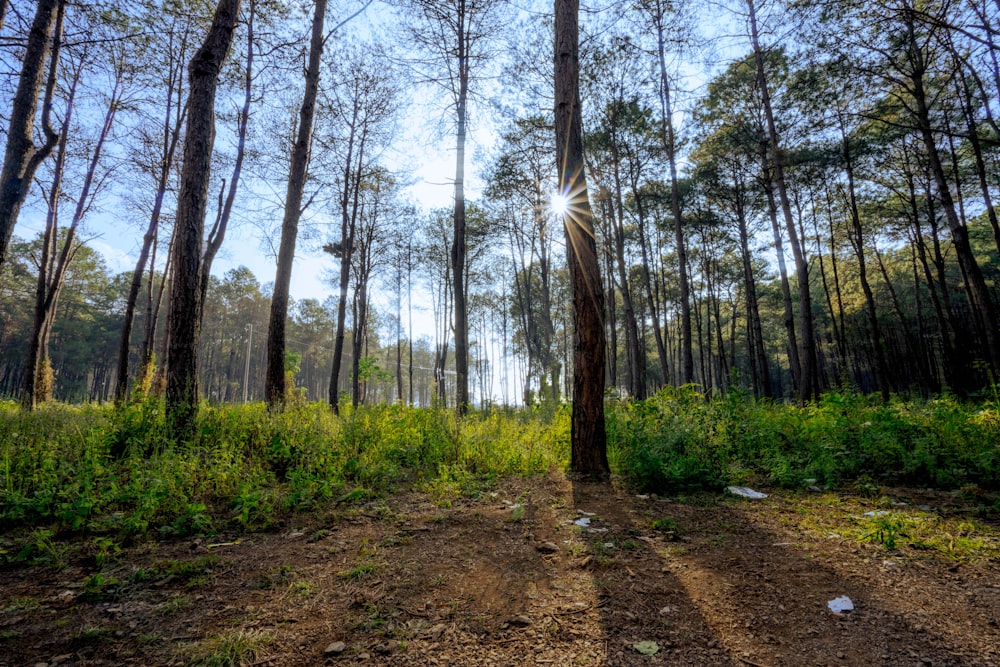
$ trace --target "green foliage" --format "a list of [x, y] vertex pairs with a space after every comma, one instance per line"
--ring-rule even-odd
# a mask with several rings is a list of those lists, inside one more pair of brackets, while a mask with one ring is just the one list
[[[366, 406], [335, 416], [324, 403], [304, 404], [271, 416], [264, 405], [201, 406], [191, 442], [172, 443], [165, 438], [162, 403], [151, 399], [118, 408], [48, 404], [29, 414], [13, 403], [0, 403], [0, 521], [10, 533], [3, 560], [63, 567], [69, 554], [57, 535], [91, 535], [91, 552], [100, 567], [115, 560], [121, 543], [154, 532], [170, 536], [210, 534], [227, 526], [247, 531], [272, 529], [289, 512], [317, 510], [327, 505], [367, 501], [407, 484], [425, 490], [442, 506], [484, 492], [499, 476], [540, 474], [567, 463], [570, 425], [568, 407], [557, 407], [549, 416], [532, 412], [474, 413], [460, 420], [449, 410], [389, 405]], [[996, 402], [972, 404], [947, 396], [924, 402], [880, 402], [848, 392], [832, 393], [801, 408], [735, 394], [709, 401], [692, 387], [665, 390], [645, 401], [608, 404], [609, 457], [615, 470], [635, 489], [683, 493], [730, 484], [761, 483], [799, 489], [809, 485], [852, 486], [859, 494], [889, 484], [968, 489], [991, 512], [990, 490], [1000, 488], [1000, 411]]]
[[609, 457], [630, 485], [638, 489], [673, 492], [751, 482], [798, 488], [814, 483], [836, 486], [853, 483], [860, 494], [871, 487], [877, 495], [881, 483], [954, 489], [968, 484], [987, 489], [1000, 488], [1000, 404], [971, 404], [946, 396], [923, 402], [894, 400], [884, 405], [875, 398], [837, 391], [803, 407], [753, 399], [737, 391], [710, 401], [692, 388], [666, 389], [644, 402], [616, 404], [608, 413]]
[[114, 558], [116, 543], [155, 532], [172, 536], [211, 534], [229, 524], [244, 530], [265, 530], [276, 526], [283, 513], [316, 509], [327, 503], [362, 500], [392, 491], [398, 484], [414, 482], [438, 489], [442, 499], [477, 494], [499, 475], [541, 473], [566, 462], [570, 419], [564, 410], [548, 421], [530, 417], [475, 414], [459, 421], [451, 411], [380, 405], [345, 410], [342, 417], [334, 416], [326, 404], [292, 404], [284, 413], [271, 415], [262, 403], [239, 406], [201, 405], [190, 442], [174, 443], [166, 437], [163, 403], [149, 398], [118, 407], [46, 405], [33, 412], [23, 412], [15, 402], [0, 403], [0, 521], [9, 528], [37, 532], [17, 540], [27, 550], [21, 560], [57, 563], [64, 559], [45, 556], [58, 532], [89, 533], [106, 542], [93, 542], [102, 560]]

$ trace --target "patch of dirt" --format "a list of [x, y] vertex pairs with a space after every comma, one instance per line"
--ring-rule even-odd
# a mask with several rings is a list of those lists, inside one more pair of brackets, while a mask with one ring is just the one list
[[[821, 497], [778, 492], [761, 502], [708, 494], [678, 500], [638, 496], [611, 487], [577, 484], [554, 472], [546, 478], [504, 480], [493, 492], [443, 509], [421, 494], [403, 494], [364, 505], [293, 517], [282, 532], [141, 545], [124, 550], [115, 562], [98, 567], [91, 556], [63, 568], [25, 567], [0, 573], [0, 666], [241, 664], [254, 665], [732, 665], [736, 666], [863, 665], [1000, 665], [1000, 565], [991, 549], [977, 562], [959, 562], [940, 553], [901, 544], [895, 552], [835, 530], [866, 505], [831, 493]], [[854, 612], [833, 614], [826, 603], [842, 595], [853, 600]], [[943, 507], [951, 496], [924, 494], [918, 501]], [[639, 653], [638, 642], [656, 642], [655, 655]], [[982, 539], [995, 540], [996, 526]]]

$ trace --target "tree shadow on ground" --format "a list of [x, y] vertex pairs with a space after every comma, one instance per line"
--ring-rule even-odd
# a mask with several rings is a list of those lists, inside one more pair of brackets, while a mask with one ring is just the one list
[[[682, 503], [631, 495], [605, 485], [573, 483], [572, 496], [575, 509], [595, 514], [589, 527], [582, 529], [592, 560], [588, 568], [602, 592], [600, 610], [608, 647], [605, 665], [671, 664], [714, 665], [995, 665], [1000, 637], [996, 625], [1000, 593], [981, 580], [978, 600], [954, 598], [955, 588], [934, 575], [922, 576], [917, 562], [904, 579], [898, 564], [864, 556], [858, 549], [834, 556], [802, 548], [793, 530], [778, 532], [761, 520], [759, 508], [750, 511], [740, 499], [710, 494], [694, 495]], [[828, 600], [847, 595], [856, 607], [852, 613], [834, 614], [827, 607]], [[648, 658], [633, 648], [640, 641], [656, 641], [660, 651]], [[969, 643], [970, 635], [983, 641]]]

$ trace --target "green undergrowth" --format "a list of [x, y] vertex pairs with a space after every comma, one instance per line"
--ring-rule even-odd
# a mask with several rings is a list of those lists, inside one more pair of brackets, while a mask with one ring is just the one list
[[[335, 416], [325, 404], [298, 405], [281, 414], [270, 415], [263, 404], [201, 407], [193, 442], [171, 443], [167, 437], [161, 402], [145, 401], [124, 407], [47, 405], [27, 413], [11, 401], [0, 406], [0, 563], [66, 563], [61, 538], [86, 535], [93, 546], [104, 536], [112, 546], [131, 539], [211, 534], [224, 530], [252, 531], [276, 528], [287, 514], [370, 500], [407, 488], [425, 492], [441, 507], [481, 492], [502, 476], [539, 474], [569, 465], [569, 410], [564, 406], [541, 413], [529, 411], [478, 413], [459, 419], [449, 410], [385, 406], [364, 407]], [[711, 401], [687, 387], [665, 390], [642, 402], [608, 402], [609, 457], [614, 471], [633, 489], [676, 493], [717, 488], [729, 484], [761, 484], [791, 488], [811, 486], [874, 488], [887, 484], [964, 490], [987, 509], [1000, 509], [993, 493], [1000, 488], [1000, 411], [996, 402], [974, 404], [947, 397], [924, 401], [894, 400], [888, 403], [850, 393], [832, 393], [802, 408], [734, 393]]]
[[[283, 514], [378, 497], [410, 484], [451, 497], [474, 493], [499, 476], [539, 474], [564, 463], [568, 455], [568, 416], [561, 411], [547, 421], [524, 416], [475, 414], [460, 420], [447, 410], [386, 406], [365, 407], [336, 417], [325, 404], [304, 405], [272, 416], [262, 404], [201, 407], [193, 443], [171, 443], [166, 436], [162, 405], [154, 400], [121, 407], [47, 405], [28, 413], [12, 403], [0, 403], [0, 524], [32, 534], [107, 534], [122, 538], [153, 535], [174, 536], [212, 533], [224, 528], [259, 530], [273, 527]], [[23, 546], [0, 543], [0, 558], [12, 559]]]
[[802, 407], [752, 398], [736, 392], [710, 401], [691, 387], [664, 390], [646, 401], [618, 404], [608, 414], [609, 458], [628, 484], [637, 489], [666, 492], [719, 488], [724, 485], [758, 483], [789, 488], [823, 485], [831, 488], [886, 484], [949, 489], [1000, 490], [1000, 406], [997, 402], [972, 404], [947, 396], [925, 401], [892, 400], [888, 403], [849, 392], [825, 394], [821, 399]]

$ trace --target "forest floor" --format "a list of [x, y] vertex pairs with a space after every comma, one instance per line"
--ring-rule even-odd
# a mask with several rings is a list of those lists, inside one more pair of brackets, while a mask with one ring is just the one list
[[[848, 494], [775, 491], [762, 501], [710, 493], [676, 497], [638, 496], [621, 489], [574, 483], [555, 471], [544, 477], [504, 479], [475, 499], [460, 498], [445, 506], [422, 493], [402, 493], [384, 499], [291, 516], [277, 532], [140, 543], [98, 563], [81, 545], [61, 567], [23, 566], [0, 572], [0, 662], [1, 666], [62, 665], [638, 665], [1000, 665], [1000, 529], [995, 512], [982, 519], [958, 494], [885, 488], [877, 501]], [[827, 602], [849, 596], [855, 610], [833, 613]]]

